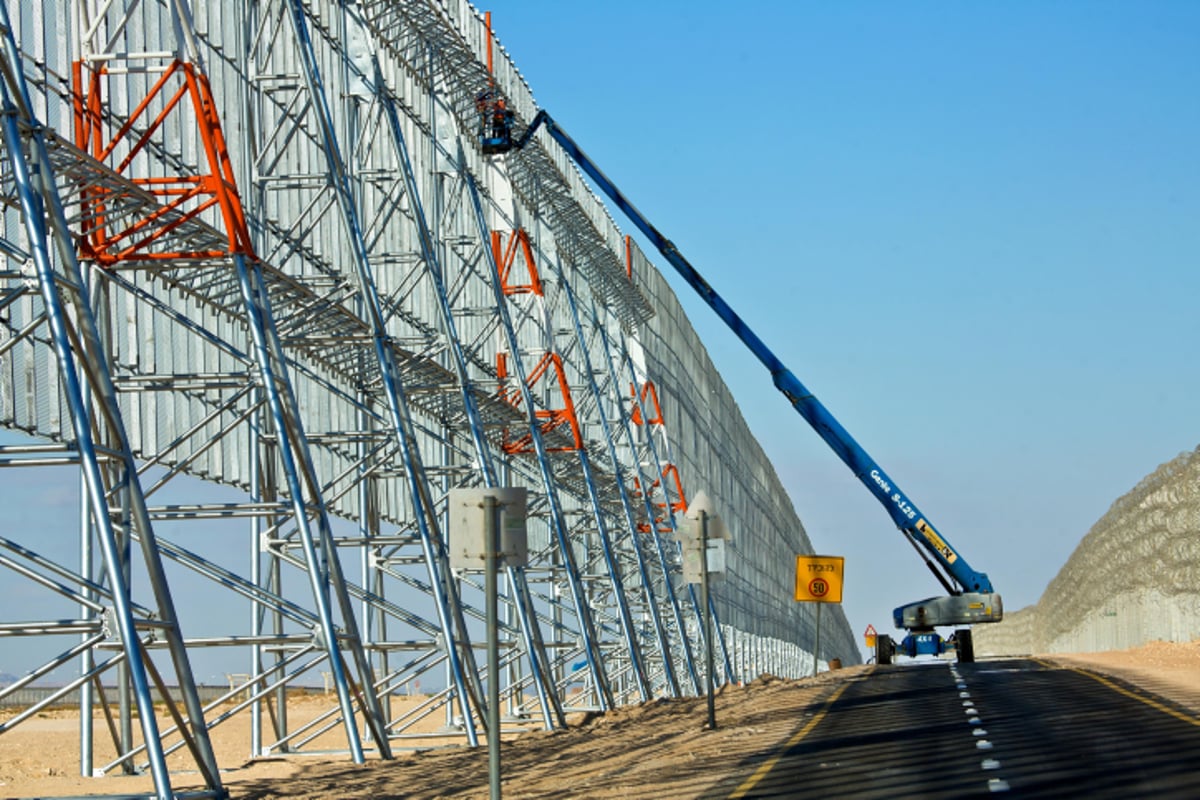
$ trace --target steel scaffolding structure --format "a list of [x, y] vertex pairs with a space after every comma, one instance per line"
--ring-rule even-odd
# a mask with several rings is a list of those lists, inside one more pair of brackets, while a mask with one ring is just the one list
[[[332, 729], [355, 762], [402, 747], [425, 717], [444, 716], [446, 735], [477, 745], [486, 682], [498, 680], [509, 715], [561, 727], [566, 712], [702, 691], [702, 613], [696, 592], [682, 581], [674, 532], [689, 491], [706, 490], [733, 531], [729, 579], [714, 592], [719, 679], [808, 674], [816, 657], [856, 661], [857, 649], [840, 610], [828, 615], [822, 654], [812, 654], [812, 612], [790, 601], [792, 555], [813, 550], [787, 496], [663, 278], [616, 225], [554, 142], [539, 136], [518, 153], [489, 157], [479, 151], [477, 98], [492, 91], [525, 123], [537, 112], [529, 89], [471, 5], [453, 0], [238, 0], [51, 3], [4, 5], [3, 19], [3, 282], [0, 286], [0, 424], [16, 434], [0, 439], [0, 466], [79, 475], [79, 534], [72, 541], [8, 525], [0, 536], [2, 580], [22, 583], [40, 617], [0, 618], [0, 640], [28, 637], [33, 664], [0, 697], [70, 668], [60, 692], [0, 723], [0, 736], [51, 702], [77, 692], [83, 721], [99, 709], [110, 721], [112, 758], [98, 759], [89, 724], [80, 724], [80, 768], [84, 775], [150, 769], [159, 797], [172, 796], [166, 756], [185, 751], [213, 797], [224, 792], [207, 731], [244, 711], [251, 721], [247, 756], [303, 751]], [[529, 489], [530, 565], [504, 574], [501, 674], [489, 676], [474, 654], [483, 633], [482, 580], [449, 567], [446, 535], [447, 493], [456, 487], [526, 485]], [[312, 722], [289, 725], [286, 692], [320, 672], [327, 673], [336, 701]], [[192, 661], [227, 652], [246, 673], [213, 703], [200, 702]], [[393, 713], [391, 697], [420, 678], [445, 686], [405, 714]]]

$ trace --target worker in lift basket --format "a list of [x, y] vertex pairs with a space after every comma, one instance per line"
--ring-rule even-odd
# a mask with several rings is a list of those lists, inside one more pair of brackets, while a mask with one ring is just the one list
[[510, 142], [512, 119], [513, 115], [506, 107], [506, 103], [503, 97], [496, 97], [493, 91], [489, 89], [478, 94], [476, 98], [477, 109], [481, 115], [482, 137], [486, 144], [496, 147], [502, 147], [506, 149]]

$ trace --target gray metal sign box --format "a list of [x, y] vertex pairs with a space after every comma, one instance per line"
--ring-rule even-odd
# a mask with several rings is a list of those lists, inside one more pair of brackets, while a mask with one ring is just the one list
[[[700, 520], [685, 518], [677, 525], [674, 539], [684, 545], [685, 548], [690, 546], [698, 548], [701, 538]], [[722, 519], [718, 516], [708, 516], [707, 521], [707, 537], [710, 542], [721, 540], [728, 541], [732, 538]]]
[[[710, 539], [708, 543], [707, 556], [707, 564], [710, 582], [716, 582], [723, 579], [726, 567], [726, 542], [722, 539]], [[682, 570], [685, 583], [697, 584], [702, 582], [702, 567], [700, 553], [700, 548], [698, 544], [694, 547], [685, 545], [682, 550]]]
[[500, 568], [525, 566], [528, 559], [526, 517], [527, 488], [523, 487], [500, 487], [496, 488], [464, 488], [452, 489], [449, 494], [449, 507], [448, 532], [450, 564], [452, 568], [472, 571], [483, 570], [486, 564], [486, 522], [484, 504], [485, 497], [491, 496], [497, 499], [499, 523], [499, 549], [496, 562]]

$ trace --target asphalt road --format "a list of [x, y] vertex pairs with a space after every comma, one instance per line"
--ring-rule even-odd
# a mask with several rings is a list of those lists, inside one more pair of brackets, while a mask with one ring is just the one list
[[816, 713], [801, 721], [788, 743], [747, 763], [741, 783], [724, 785], [711, 798], [966, 798], [999, 794], [1017, 797], [1156, 798], [1200, 798], [1200, 719], [1167, 700], [1113, 679], [1024, 658], [963, 664], [944, 662], [912, 663], [882, 667], [846, 685]]

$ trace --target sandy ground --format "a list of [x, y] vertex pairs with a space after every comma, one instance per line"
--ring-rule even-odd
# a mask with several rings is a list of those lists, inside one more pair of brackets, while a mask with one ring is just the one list
[[[538, 731], [509, 737], [503, 749], [504, 797], [528, 800], [569, 797], [680, 800], [698, 797], [718, 786], [732, 788], [747, 772], [746, 761], [777, 748], [812, 714], [839, 683], [864, 676], [871, 667], [852, 667], [796, 682], [764, 677], [744, 687], [725, 687], [716, 699], [717, 730], [707, 730], [705, 699], [658, 700], [600, 715], [576, 715], [569, 729], [551, 732]], [[248, 761], [248, 722], [236, 718], [212, 732], [220, 763], [241, 765], [222, 772], [222, 779], [234, 798], [273, 800], [312, 798], [487, 798], [487, 748], [446, 747], [404, 755], [392, 761], [354, 765], [344, 756], [286, 756]], [[0, 737], [0, 797], [58, 796], [146, 791], [152, 785], [146, 776], [85, 779], [77, 777], [77, 720], [65, 712], [38, 718]], [[1109, 674], [1148, 689], [1200, 714], [1200, 643], [1154, 643], [1125, 651], [1047, 656], [1047, 660]], [[296, 722], [328, 706], [315, 699], [298, 702], [290, 712]], [[173, 786], [183, 790], [198, 777], [184, 772], [173, 775]]]
[[1095, 653], [1047, 656], [1049, 660], [1069, 666], [1076, 666], [1114, 676], [1174, 701], [1200, 716], [1200, 639], [1189, 644], [1154, 642], [1133, 649]]

